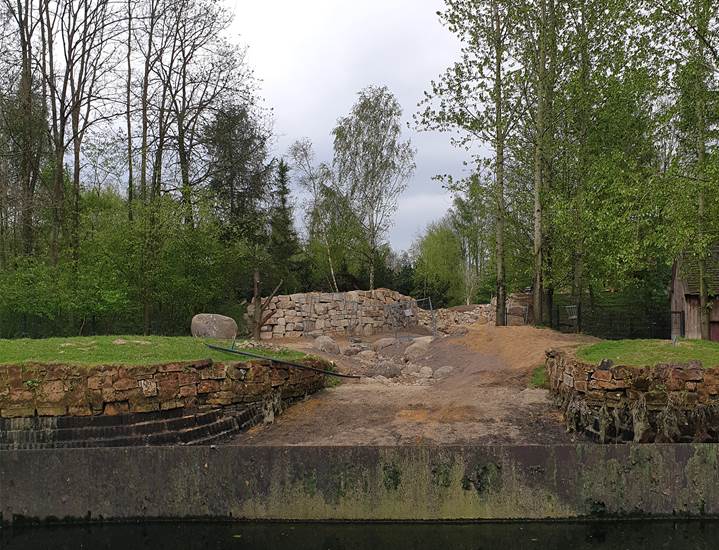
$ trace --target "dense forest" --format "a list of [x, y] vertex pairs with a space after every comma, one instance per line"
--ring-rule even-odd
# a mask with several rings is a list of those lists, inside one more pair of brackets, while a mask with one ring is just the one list
[[[113, 332], [186, 333], [191, 315], [201, 311], [225, 312], [242, 322], [245, 301], [252, 297], [254, 272], [260, 272], [263, 292], [290, 293], [308, 289], [339, 290], [389, 285], [410, 292], [409, 261], [392, 254], [385, 239], [397, 200], [414, 168], [412, 147], [401, 138], [401, 108], [386, 87], [369, 87], [359, 92], [356, 105], [332, 130], [336, 153], [331, 161], [316, 163], [310, 142], [301, 139], [283, 159], [273, 156], [272, 118], [245, 57], [245, 47], [228, 39], [232, 14], [218, 0], [1, 0], [0, 11], [0, 335], [8, 337]], [[303, 236], [295, 226], [297, 200], [291, 193], [293, 183], [306, 191], [300, 214], [307, 222]]]
[[[461, 57], [429, 86], [415, 119], [419, 128], [450, 132], [455, 145], [465, 148], [474, 168], [465, 179], [451, 173], [438, 178], [456, 196], [454, 208], [444, 219], [432, 225], [415, 246], [415, 279], [426, 293], [444, 293], [452, 303], [468, 303], [524, 288], [533, 288], [536, 317], [547, 322], [557, 294], [572, 296], [575, 304], [588, 295], [624, 291], [647, 301], [658, 295], [665, 303], [674, 258], [683, 253], [698, 263], [705, 284], [711, 245], [718, 240], [719, 159], [717, 145], [719, 123], [719, 4], [711, 0], [566, 0], [447, 0], [439, 19], [462, 43]], [[708, 308], [703, 307], [704, 323], [708, 331]], [[501, 298], [498, 302], [498, 320], [503, 317]], [[706, 305], [707, 285], [703, 284], [702, 299]]]
[[[703, 269], [718, 230], [719, 7], [710, 0], [447, 0], [438, 18], [462, 44], [461, 58], [430, 84], [414, 113], [414, 129], [443, 132], [467, 154], [467, 166], [437, 178], [455, 198], [448, 216], [430, 225], [408, 252], [391, 251], [387, 236], [397, 204], [414, 173], [414, 148], [403, 136], [403, 110], [387, 87], [369, 86], [358, 93], [353, 108], [327, 130], [334, 143], [333, 159], [317, 159], [309, 140], [299, 139], [287, 152], [275, 152], [271, 114], [241, 45], [228, 37], [232, 15], [220, 0], [0, 0], [0, 337], [116, 332], [184, 333], [194, 312], [212, 311], [240, 318], [253, 292], [253, 273], [260, 272], [263, 293], [389, 287], [445, 305], [478, 302], [526, 288], [536, 288], [534, 309], [545, 322], [559, 293], [575, 296], [630, 289], [647, 296], [665, 293], [673, 260], [680, 254], [692, 255]], [[503, 318], [503, 299], [499, 299], [498, 320]]]

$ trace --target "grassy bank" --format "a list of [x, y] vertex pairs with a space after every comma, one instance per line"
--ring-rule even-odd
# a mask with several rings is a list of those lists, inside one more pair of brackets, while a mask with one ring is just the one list
[[640, 366], [653, 365], [661, 363], [686, 363], [693, 360], [699, 360], [704, 367], [710, 367], [719, 366], [719, 343], [709, 341], [693, 340], [681, 340], [674, 346], [670, 340], [627, 340], [605, 341], [580, 348], [577, 353], [579, 358], [588, 362], [597, 363], [607, 358], [617, 364], [632, 366]]
[[[206, 347], [205, 343], [210, 343], [225, 347], [231, 346], [229, 342], [198, 339], [190, 337], [132, 336], [105, 336], [64, 338], [0, 340], [0, 365], [30, 363], [80, 365], [86, 366], [120, 364], [125, 365], [145, 365], [186, 361], [210, 358], [216, 361], [241, 360], [241, 356], [213, 350]], [[289, 350], [274, 350], [263, 348], [254, 348], [246, 350], [256, 354], [275, 357], [288, 360], [298, 360], [303, 358], [304, 354]]]

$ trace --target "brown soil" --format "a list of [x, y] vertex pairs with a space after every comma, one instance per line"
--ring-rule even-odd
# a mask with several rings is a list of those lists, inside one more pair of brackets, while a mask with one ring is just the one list
[[[452, 374], [443, 380], [424, 381], [409, 375], [383, 383], [367, 378], [349, 381], [325, 390], [289, 408], [271, 424], [253, 429], [236, 437], [232, 443], [255, 445], [372, 445], [421, 444], [540, 444], [572, 441], [572, 436], [565, 433], [559, 412], [550, 404], [547, 390], [528, 388], [532, 369], [543, 363], [545, 350], [551, 347], [573, 347], [593, 339], [587, 337], [561, 334], [550, 330], [530, 327], [495, 327], [488, 325], [474, 325], [465, 336], [440, 338], [431, 343], [427, 355], [416, 363], [433, 367], [453, 366]], [[341, 372], [363, 372], [361, 364], [353, 358], [332, 356]], [[400, 361], [405, 344], [382, 351], [386, 360]], [[286, 345], [305, 350], [310, 344], [304, 340]]]

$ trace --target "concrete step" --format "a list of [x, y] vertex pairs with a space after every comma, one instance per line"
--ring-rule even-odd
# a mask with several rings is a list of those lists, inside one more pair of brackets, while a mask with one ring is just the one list
[[54, 448], [95, 447], [111, 447], [178, 444], [187, 445], [210, 442], [240, 431], [247, 423], [240, 420], [244, 415], [234, 416], [225, 414], [220, 409], [163, 420], [156, 419], [134, 424], [117, 424], [113, 426], [88, 426], [81, 428], [66, 428], [54, 430], [12, 430], [4, 433], [0, 432], [0, 449], [31, 449]]

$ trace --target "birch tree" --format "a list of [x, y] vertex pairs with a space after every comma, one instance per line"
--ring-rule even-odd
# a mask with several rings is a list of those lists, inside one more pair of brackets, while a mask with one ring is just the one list
[[495, 233], [494, 257], [496, 269], [496, 322], [498, 326], [506, 325], [505, 234], [505, 178], [507, 141], [516, 123], [519, 110], [519, 89], [516, 79], [518, 67], [512, 32], [517, 25], [511, 2], [500, 0], [481, 2], [470, 0], [446, 0], [446, 10], [440, 13], [441, 22], [462, 41], [461, 58], [432, 84], [422, 103], [418, 118], [420, 128], [450, 132], [459, 130], [459, 135], [453, 138], [454, 144], [472, 150], [486, 144], [492, 148], [493, 156], [485, 162], [491, 167], [493, 178]]
[[332, 200], [338, 196], [332, 191], [334, 175], [331, 168], [325, 163], [316, 163], [311, 141], [305, 138], [294, 143], [291, 147], [289, 153], [295, 171], [299, 176], [299, 184], [309, 196], [309, 200], [306, 210], [306, 225], [310, 234], [314, 233], [318, 236], [326, 255], [326, 259], [331, 288], [335, 292], [339, 292], [336, 274], [333, 248], [333, 238], [337, 236], [336, 230], [338, 226], [334, 222], [343, 211], [342, 207]]
[[398, 200], [414, 170], [414, 151], [409, 141], [403, 141], [401, 134], [401, 107], [392, 93], [385, 87], [371, 86], [360, 91], [358, 99], [348, 116], [340, 118], [334, 130], [334, 168], [338, 190], [345, 198], [363, 233], [363, 245], [358, 251], [363, 257], [368, 270], [370, 290], [374, 289], [376, 265], [380, 248], [392, 223]]

